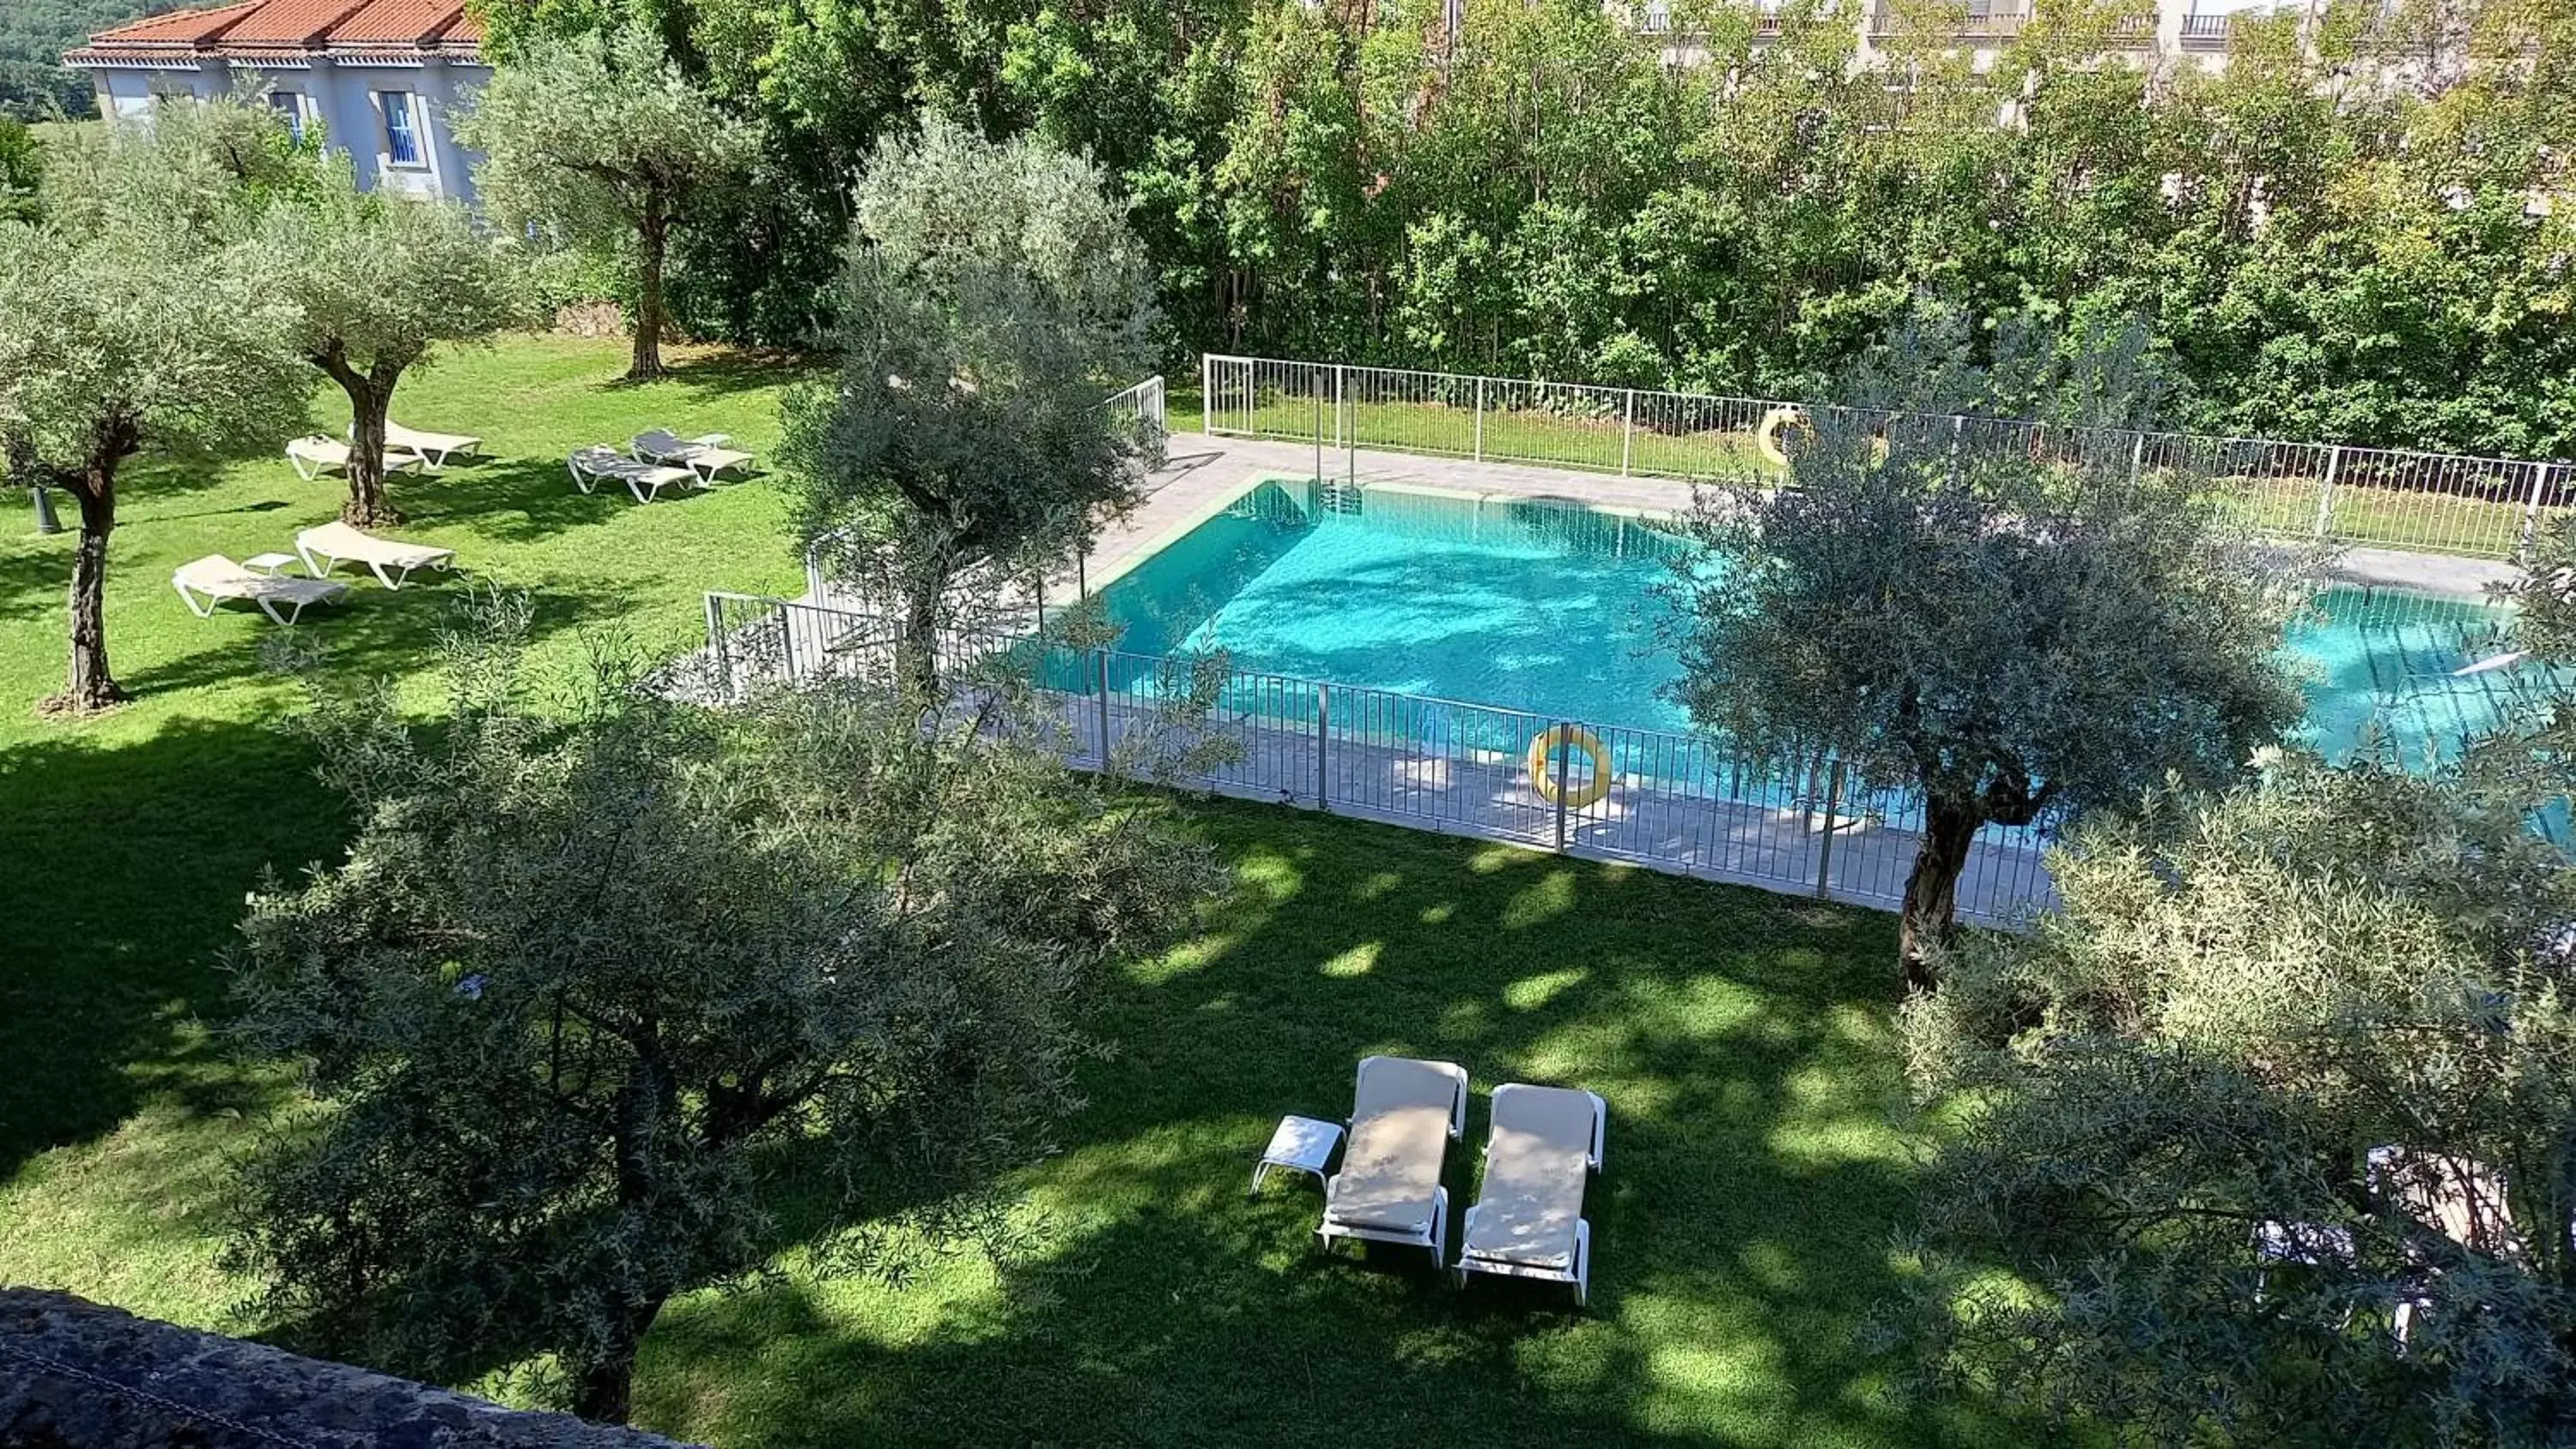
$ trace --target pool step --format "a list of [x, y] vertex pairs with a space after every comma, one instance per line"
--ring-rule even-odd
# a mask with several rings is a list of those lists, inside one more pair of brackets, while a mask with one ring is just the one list
[[1318, 482], [1316, 495], [1318, 512], [1346, 516], [1360, 516], [1364, 511], [1363, 490], [1357, 483], [1333, 479], [1323, 479]]

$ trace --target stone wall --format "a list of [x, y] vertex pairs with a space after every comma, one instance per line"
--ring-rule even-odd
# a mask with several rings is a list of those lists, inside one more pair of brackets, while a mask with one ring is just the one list
[[345, 1365], [299, 1357], [274, 1348], [163, 1324], [57, 1292], [0, 1288], [0, 1445], [13, 1449], [361, 1449], [646, 1449], [674, 1442], [636, 1431], [596, 1426], [568, 1416], [512, 1411], [476, 1398]]

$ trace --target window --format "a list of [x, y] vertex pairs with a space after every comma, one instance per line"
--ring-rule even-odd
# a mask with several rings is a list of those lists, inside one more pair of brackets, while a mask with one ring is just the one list
[[383, 123], [387, 159], [395, 165], [420, 165], [422, 160], [420, 144], [415, 125], [412, 93], [405, 91], [380, 91], [376, 96]]
[[304, 136], [304, 118], [301, 94], [293, 91], [277, 90], [271, 92], [268, 99], [271, 106], [281, 113], [294, 139], [300, 142]]

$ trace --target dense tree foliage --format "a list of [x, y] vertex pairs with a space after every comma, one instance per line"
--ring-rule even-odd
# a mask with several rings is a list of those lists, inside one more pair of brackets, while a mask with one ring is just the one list
[[2548, 1445], [2576, 1436], [2576, 1009], [2569, 944], [2576, 878], [2526, 823], [2530, 797], [2468, 788], [2366, 761], [2341, 771], [2293, 757], [2216, 799], [2159, 794], [2141, 816], [2092, 820], [2054, 860], [2065, 909], [2028, 936], [1976, 936], [1950, 969], [1944, 991], [1909, 1008], [1908, 1039], [1925, 1090], [1960, 1093], [1967, 1121], [1939, 1152], [1925, 1183], [1925, 1299], [1907, 1325], [1936, 1385], [1964, 1381], [2158, 1445]]
[[[2302, 701], [2279, 655], [2306, 583], [2294, 560], [2221, 523], [2209, 480], [2178, 469], [2139, 466], [2128, 429], [2152, 423], [2156, 376], [2140, 329], [2102, 329], [2070, 352], [2008, 342], [1993, 368], [1974, 365], [1956, 326], [1901, 334], [1844, 388], [1864, 410], [1820, 413], [1791, 455], [1794, 488], [1759, 475], [1703, 492], [1689, 522], [1700, 551], [1680, 563], [1678, 639], [1683, 674], [1671, 690], [1697, 724], [1750, 755], [1797, 768], [1831, 755], [1864, 787], [1918, 792], [1925, 816], [1902, 907], [1900, 955], [1909, 987], [1936, 985], [1934, 962], [1953, 935], [1957, 888], [1977, 831], [1986, 824], [2027, 825], [2049, 813], [2125, 803], [2169, 774], [2216, 785], [2299, 715]], [[1968, 447], [1947, 415], [2000, 410], [2048, 415], [2065, 425], [2045, 446]]]
[[2560, 525], [2510, 587], [2523, 662], [2501, 676], [2516, 702], [2505, 723], [2431, 776], [2403, 769], [2393, 740], [2342, 769], [2268, 750], [2253, 777], [2214, 797], [2163, 787], [2138, 810], [2089, 819], [2051, 862], [2064, 907], [2025, 936], [1974, 935], [1950, 959], [1944, 991], [1907, 1007], [1906, 1032], [1917, 1086], [1965, 1113], [1927, 1174], [1920, 1298], [1889, 1321], [1936, 1389], [1968, 1380], [2142, 1443], [2548, 1445], [2576, 1437], [2576, 895], [2559, 832], [2576, 769], [2576, 527]]
[[2190, 382], [2178, 420], [2213, 431], [2542, 454], [2576, 449], [2576, 273], [2563, 264], [2576, 231], [2576, 7], [2567, 0], [2421, 0], [2336, 14], [2303, 46], [2292, 19], [2239, 25], [2226, 75], [2092, 63], [2117, 4], [2047, 0], [1993, 74], [1974, 74], [1919, 27], [1956, 20], [1942, 5], [1900, 5], [1891, 47], [1915, 85], [1850, 71], [1851, 23], [1814, 0], [1789, 0], [1774, 39], [1726, 4], [1674, 7], [1710, 31], [1704, 59], [1680, 66], [1589, 0], [1465, 0], [1461, 33], [1444, 33], [1445, 0], [1306, 5], [1298, 0], [1001, 0], [931, 7], [885, 0], [783, 7], [754, 0], [489, 0], [497, 47], [641, 10], [695, 80], [762, 130], [756, 182], [734, 226], [681, 240], [673, 294], [684, 317], [708, 330], [787, 341], [811, 339], [850, 180], [879, 136], [929, 110], [1088, 153], [1122, 189], [1157, 269], [1173, 354], [1205, 347], [1765, 394], [1813, 393], [1928, 293], [1987, 325], [2010, 313], [2068, 332], [2104, 315], [2146, 315]]
[[669, 701], [604, 650], [602, 670], [570, 700], [535, 699], [519, 667], [526, 603], [503, 597], [451, 643], [451, 714], [432, 732], [407, 729], [383, 690], [322, 696], [302, 725], [359, 825], [345, 861], [254, 897], [237, 966], [246, 1044], [301, 1063], [321, 1112], [287, 1123], [246, 1172], [238, 1249], [286, 1320], [411, 1371], [450, 1377], [549, 1351], [584, 1416], [625, 1419], [638, 1345], [673, 1294], [755, 1271], [792, 1239], [823, 1267], [897, 1273], [909, 1252], [967, 1246], [1008, 1253], [1029, 1230], [996, 1177], [1045, 1153], [1088, 1043], [1079, 1020], [1103, 961], [1184, 926], [1215, 879], [1203, 849], [1175, 835], [1163, 814], [1047, 753], [923, 725], [919, 713], [849, 682], [720, 711]]
[[998, 582], [1040, 578], [1084, 554], [1101, 523], [1134, 504], [1162, 446], [1149, 425], [1101, 407], [1148, 359], [1155, 309], [1142, 251], [1094, 169], [1029, 136], [998, 146], [934, 117], [917, 141], [882, 145], [854, 197], [856, 218], [839, 293], [838, 377], [792, 394], [785, 409], [786, 462], [798, 496], [800, 542], [828, 548], [837, 572], [899, 607], [911, 680], [926, 691], [935, 681], [935, 640], [965, 597], [990, 596]]

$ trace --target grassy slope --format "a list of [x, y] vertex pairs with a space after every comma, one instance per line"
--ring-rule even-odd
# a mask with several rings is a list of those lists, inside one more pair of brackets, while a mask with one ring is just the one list
[[[1884, 1405], [1852, 1331], [1887, 1282], [1910, 1145], [1890, 1124], [1899, 1084], [1885, 998], [1891, 927], [1875, 914], [1253, 806], [1192, 805], [1236, 867], [1241, 887], [1199, 940], [1114, 982], [1101, 1029], [1121, 1050], [1094, 1070], [1065, 1155], [1028, 1175], [1050, 1246], [1002, 1275], [978, 1261], [934, 1261], [904, 1290], [804, 1274], [677, 1303], [648, 1344], [638, 1416], [651, 1427], [731, 1444], [890, 1442], [1224, 1442], [1357, 1421], [1388, 1442], [1702, 1441], [1858, 1445], [1920, 1442], [1935, 1430]], [[268, 623], [244, 611], [196, 621], [166, 588], [170, 568], [201, 553], [275, 549], [334, 510], [337, 490], [267, 460], [138, 478], [112, 560], [110, 646], [138, 704], [80, 727], [37, 723], [29, 707], [58, 680], [65, 539], [0, 542], [0, 850], [12, 865], [0, 901], [9, 941], [0, 980], [0, 1280], [51, 1284], [178, 1320], [257, 1331], [215, 1258], [224, 1160], [283, 1097], [280, 1076], [223, 1060], [204, 1026], [223, 1012], [215, 955], [262, 871], [328, 857], [347, 827], [267, 722], [293, 698], [254, 667]], [[408, 536], [456, 546], [469, 573], [540, 590], [544, 654], [566, 659], [585, 628], [615, 624], [657, 641], [690, 637], [702, 587], [792, 588], [781, 500], [765, 481], [651, 507], [571, 491], [556, 459], [655, 422], [773, 442], [775, 374], [712, 358], [651, 389], [614, 387], [615, 344], [519, 338], [407, 385], [397, 415], [416, 426], [486, 431], [500, 460], [441, 479], [396, 480]], [[1352, 1061], [1376, 1049], [1466, 1062], [1479, 1091], [1469, 1139], [1482, 1140], [1484, 1093], [1513, 1077], [1587, 1084], [1614, 1103], [1607, 1172], [1595, 1194], [1595, 1312], [1574, 1317], [1550, 1293], [1484, 1283], [1460, 1296], [1398, 1249], [1331, 1262], [1311, 1252], [1314, 1188], [1283, 1183], [1246, 1205], [1249, 1162], [1279, 1112], [1346, 1112]], [[454, 584], [386, 593], [370, 584], [299, 631], [374, 672], [417, 671]], [[1472, 1200], [1474, 1153], [1454, 1153], [1452, 1197]]]

